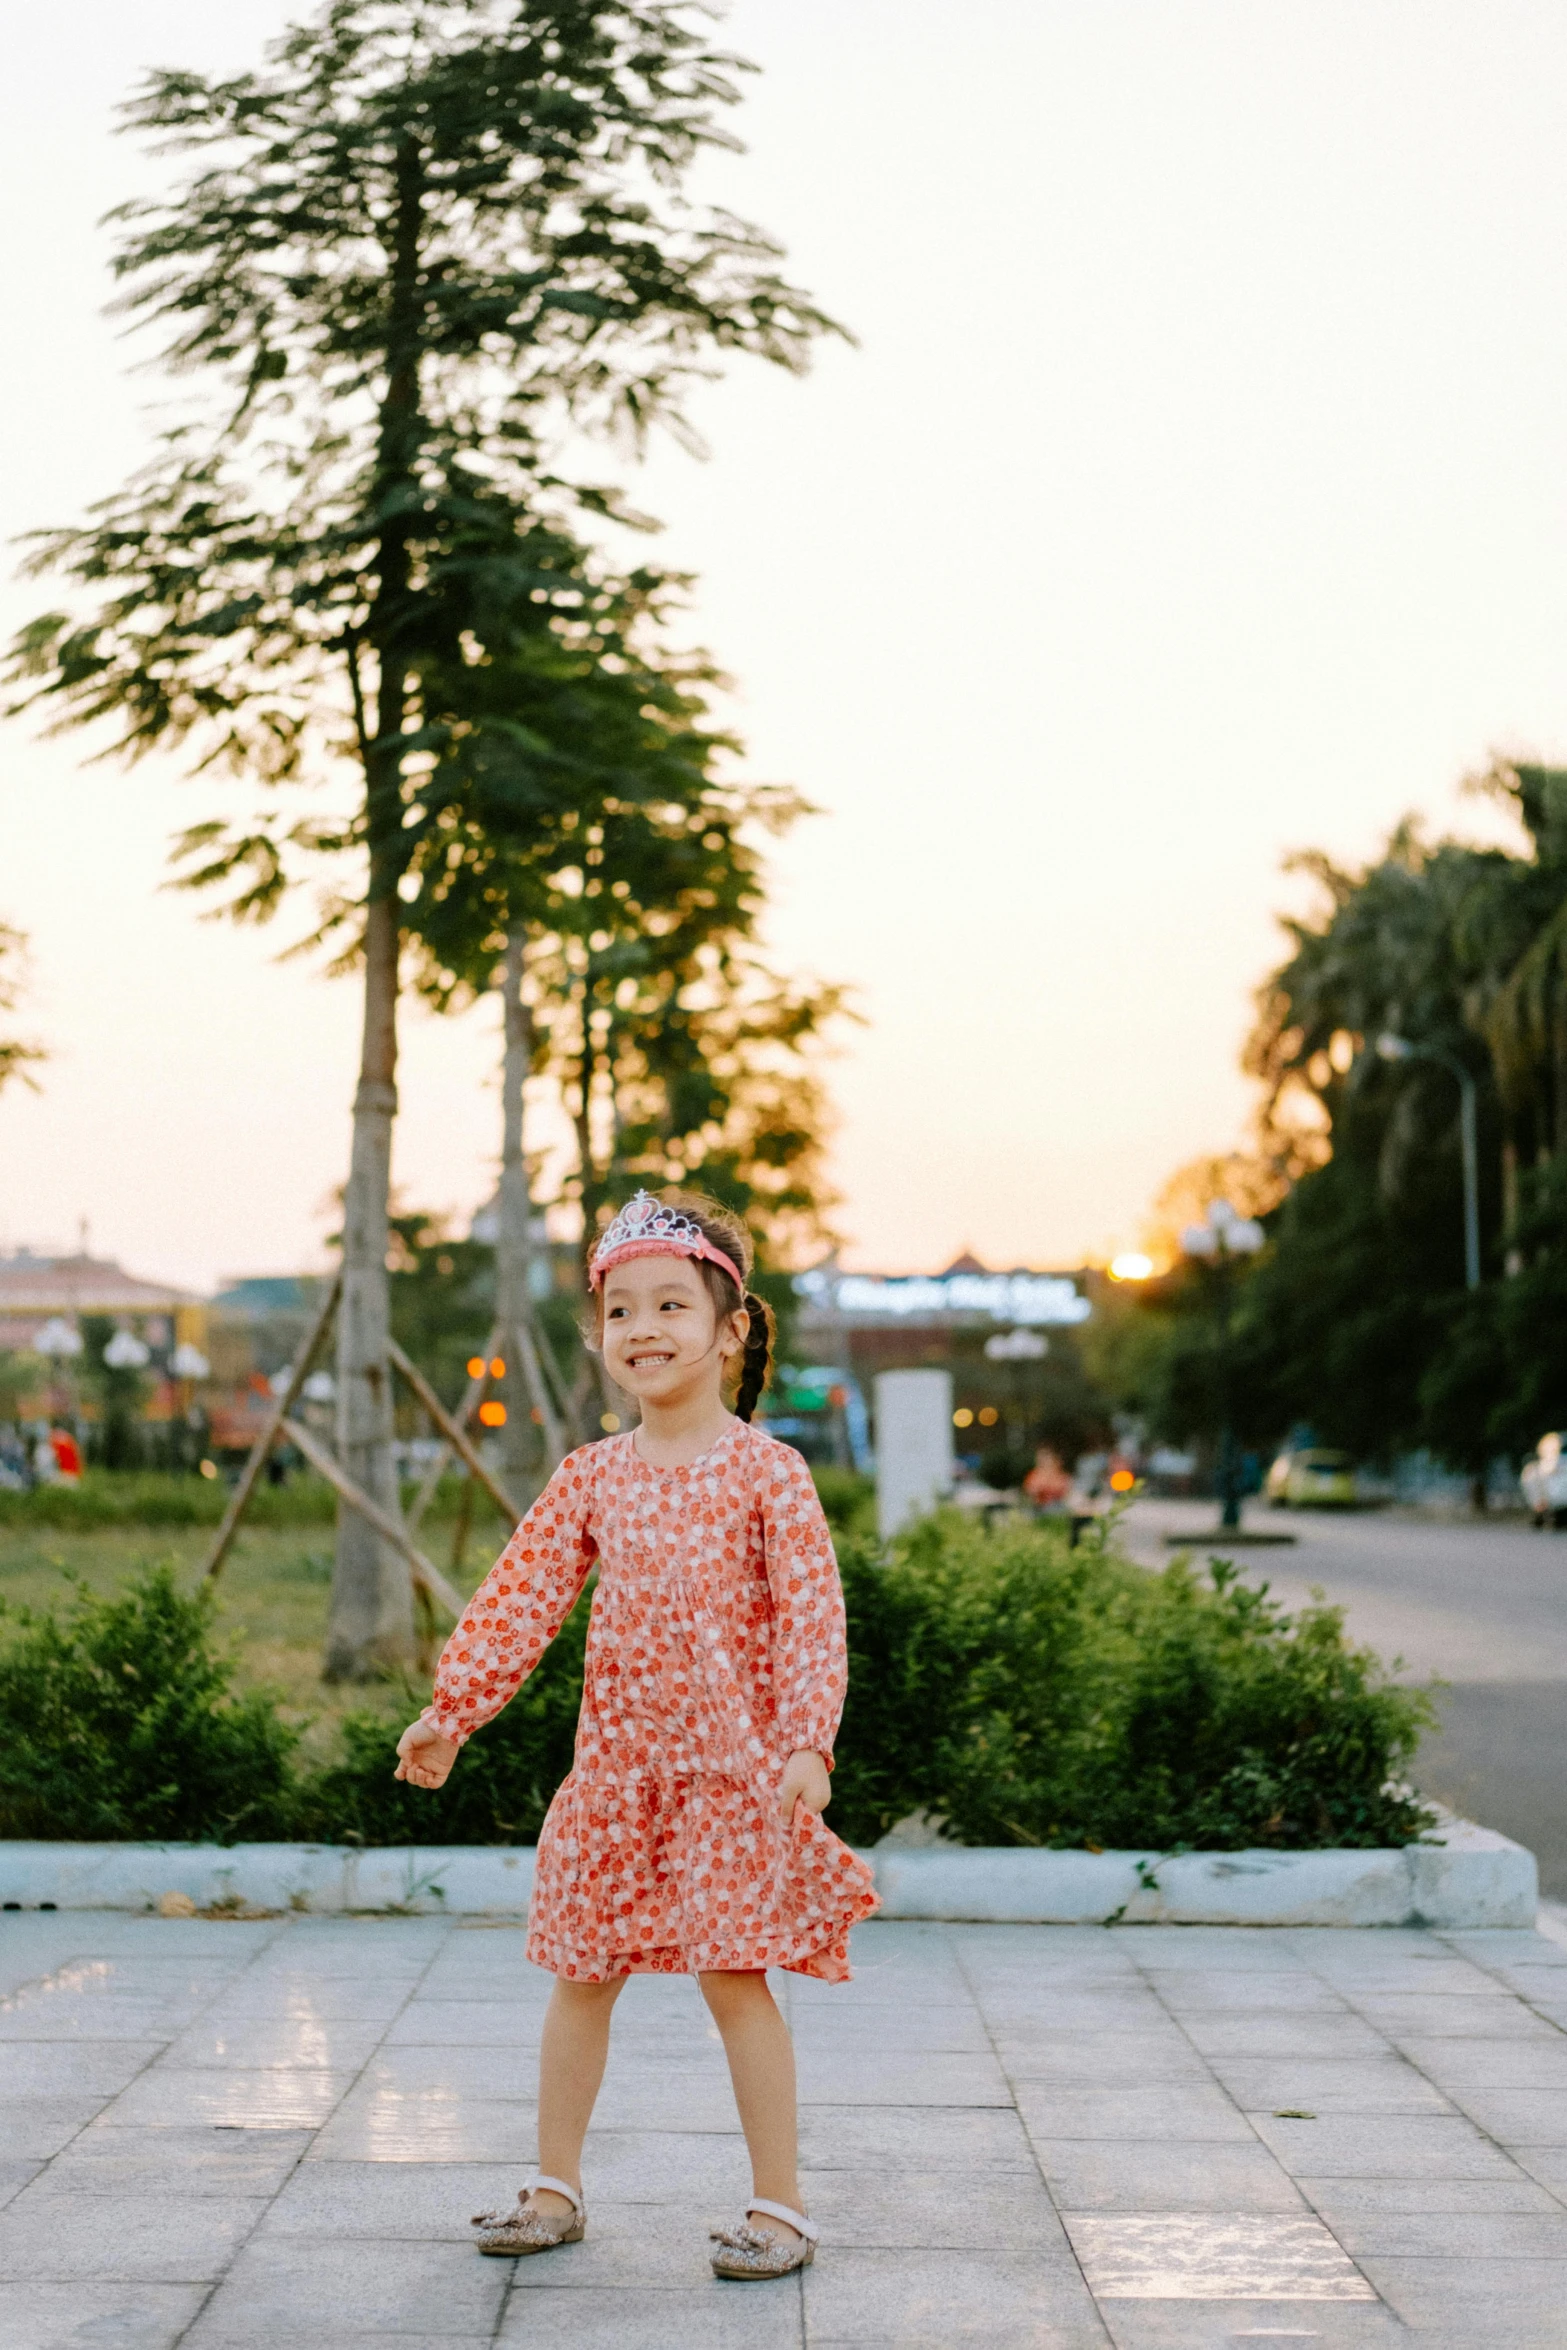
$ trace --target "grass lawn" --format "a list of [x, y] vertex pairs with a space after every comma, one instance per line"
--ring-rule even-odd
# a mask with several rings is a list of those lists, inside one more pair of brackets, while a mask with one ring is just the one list
[[[218, 1581], [217, 1627], [237, 1654], [239, 1684], [274, 1691], [286, 1720], [313, 1725], [306, 1747], [324, 1748], [339, 1715], [373, 1705], [398, 1714], [407, 1708], [403, 1691], [390, 1685], [329, 1687], [319, 1678], [332, 1558], [332, 1527], [320, 1525], [242, 1529]], [[137, 1571], [157, 1562], [173, 1562], [183, 1587], [193, 1587], [212, 1538], [212, 1528], [111, 1526], [80, 1531], [48, 1526], [0, 1526], [0, 1606], [58, 1610], [70, 1602], [73, 1575], [97, 1592], [111, 1592]], [[425, 1518], [420, 1539], [426, 1554], [465, 1593], [477, 1585], [510, 1531], [480, 1496], [461, 1571], [452, 1571], [455, 1503]]]

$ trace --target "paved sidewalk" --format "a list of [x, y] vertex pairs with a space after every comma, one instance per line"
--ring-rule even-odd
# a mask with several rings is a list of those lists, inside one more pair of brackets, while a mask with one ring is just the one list
[[747, 2180], [719, 2048], [691, 1983], [640, 1979], [625, 1994], [587, 2169], [591, 2232], [583, 2246], [515, 2264], [478, 2258], [466, 2242], [469, 2213], [510, 2197], [533, 2151], [534, 2052], [549, 1980], [525, 1966], [519, 1929], [413, 1919], [216, 1922], [32, 1913], [0, 1918], [0, 2338], [6, 2350], [165, 2350], [332, 2350], [372, 2341], [414, 2350], [739, 2350], [1023, 2350], [1198, 2350], [1256, 2339], [1446, 2350], [1563, 2350], [1567, 2343], [1567, 1945], [1532, 1933], [864, 1926], [855, 1936], [857, 1982], [837, 1991], [784, 1979], [800, 2053], [806, 2189], [825, 2236], [816, 2268], [779, 2285], [719, 2285], [705, 2270], [707, 2226], [738, 2214]]

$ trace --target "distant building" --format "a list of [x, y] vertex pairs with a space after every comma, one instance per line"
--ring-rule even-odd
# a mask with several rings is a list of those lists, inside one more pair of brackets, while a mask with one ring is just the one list
[[68, 1256], [43, 1256], [25, 1248], [0, 1258], [0, 1351], [30, 1350], [47, 1323], [60, 1317], [72, 1322], [82, 1315], [107, 1315], [133, 1328], [155, 1349], [183, 1338], [201, 1345], [206, 1303], [194, 1293], [170, 1284], [145, 1281], [129, 1274], [114, 1260], [95, 1258], [82, 1251]]
[[875, 1376], [884, 1370], [940, 1367], [953, 1373], [959, 1456], [968, 1464], [1030, 1446], [1050, 1420], [1050, 1395], [1061, 1388], [1062, 1366], [1050, 1358], [1049, 1330], [1067, 1331], [1087, 1320], [1092, 1308], [1083, 1271], [991, 1270], [967, 1253], [938, 1274], [849, 1273], [830, 1263], [795, 1277], [796, 1308], [790, 1345], [794, 1363], [781, 1367], [766, 1408], [777, 1432], [812, 1457], [863, 1467], [872, 1455]]

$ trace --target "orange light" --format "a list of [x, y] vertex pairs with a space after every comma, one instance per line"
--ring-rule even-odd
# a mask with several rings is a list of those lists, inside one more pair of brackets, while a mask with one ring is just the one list
[[955, 1427], [962, 1429], [971, 1426], [974, 1420], [974, 1414], [972, 1410], [965, 1407], [961, 1407], [953, 1412], [953, 1423]]
[[621, 1423], [619, 1416], [612, 1412], [605, 1412], [600, 1419], [600, 1426], [607, 1434], [614, 1434], [620, 1431]]
[[996, 1408], [988, 1406], [981, 1409], [978, 1415], [979, 1423], [983, 1426], [990, 1427], [996, 1425], [999, 1418], [999, 1414]]
[[478, 1416], [481, 1423], [484, 1427], [497, 1428], [505, 1425], [507, 1417], [506, 1405], [497, 1400], [491, 1400], [480, 1404]]
[[1120, 1282], [1138, 1282], [1150, 1278], [1155, 1270], [1152, 1261], [1143, 1251], [1123, 1251], [1113, 1258], [1108, 1269], [1111, 1279]]
[[486, 1363], [483, 1357], [475, 1357], [468, 1360], [466, 1367], [469, 1378], [476, 1380], [484, 1377], [486, 1372]]
[[499, 1379], [505, 1377], [506, 1367], [505, 1361], [499, 1357], [490, 1359], [489, 1370], [492, 1378]]
[[1109, 1481], [1112, 1490], [1118, 1493], [1131, 1491], [1136, 1482], [1135, 1474], [1130, 1470], [1123, 1468], [1112, 1472]]

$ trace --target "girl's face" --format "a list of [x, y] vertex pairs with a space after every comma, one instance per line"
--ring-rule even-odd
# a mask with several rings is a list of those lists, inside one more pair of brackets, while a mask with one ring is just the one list
[[606, 1276], [603, 1298], [602, 1342], [605, 1365], [617, 1385], [640, 1401], [664, 1408], [688, 1403], [708, 1394], [719, 1397], [727, 1364], [743, 1348], [750, 1318], [743, 1312], [719, 1318], [704, 1279], [693, 1260], [655, 1255], [629, 1260], [612, 1268]]

